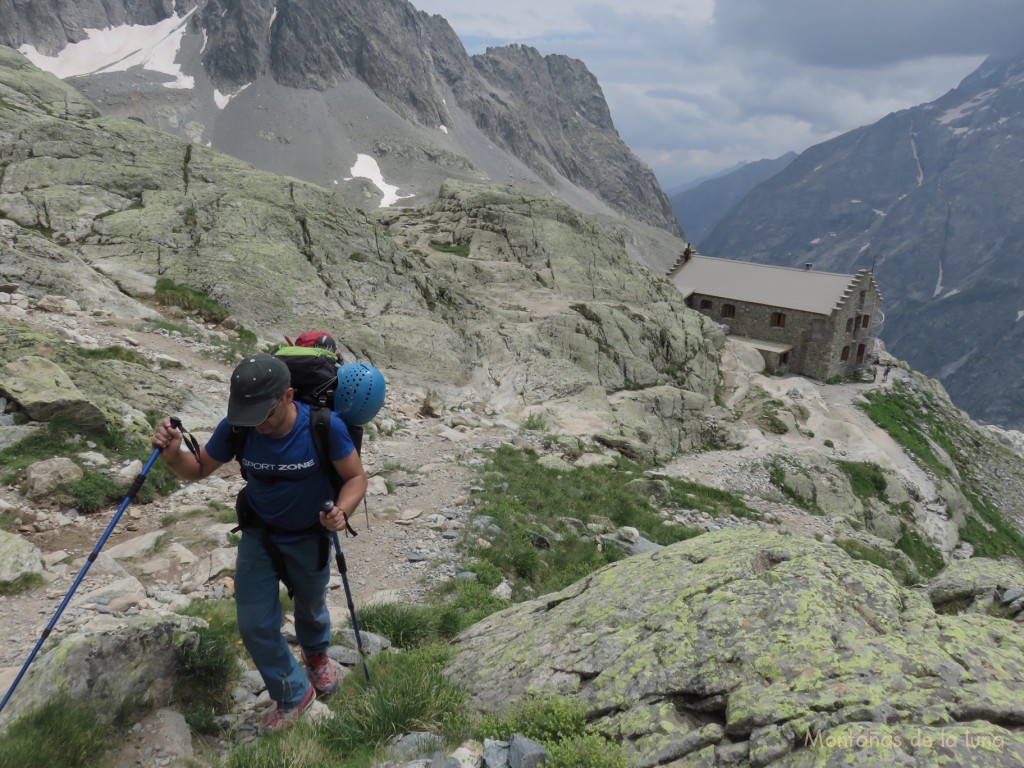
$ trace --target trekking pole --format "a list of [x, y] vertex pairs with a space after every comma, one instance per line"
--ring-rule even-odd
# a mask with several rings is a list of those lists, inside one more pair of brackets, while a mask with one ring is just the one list
[[70, 589], [47, 626], [0, 704], [0, 712], [2, 712], [25, 673], [43, 644], [52, 631], [61, 615], [70, 601], [75, 591], [83, 579], [105, 543], [113, 531], [121, 516], [142, 486], [150, 469], [160, 454], [160, 449], [156, 448], [152, 453], [139, 475], [134, 479], [118, 509], [80, 571]]
[[[336, 561], [342, 580], [355, 636], [357, 648], [368, 685], [372, 685], [366, 661], [353, 599], [347, 576], [347, 567], [344, 555], [337, 532], [332, 530], [331, 535], [336, 554]], [[325, 513], [330, 512], [336, 504], [329, 500], [324, 502], [322, 509]]]

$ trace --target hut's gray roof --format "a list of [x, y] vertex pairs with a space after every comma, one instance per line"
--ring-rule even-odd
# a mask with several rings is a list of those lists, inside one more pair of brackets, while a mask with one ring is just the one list
[[677, 267], [669, 274], [669, 278], [685, 296], [695, 293], [743, 302], [828, 315], [840, 304], [859, 276], [766, 265], [695, 255]]

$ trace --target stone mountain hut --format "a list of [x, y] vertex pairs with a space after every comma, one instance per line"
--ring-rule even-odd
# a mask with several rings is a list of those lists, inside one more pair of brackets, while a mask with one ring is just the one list
[[766, 363], [766, 370], [775, 373], [793, 373], [823, 381], [835, 376], [854, 377], [874, 359], [876, 341], [883, 321], [882, 297], [869, 270], [862, 270], [853, 275], [813, 271], [809, 263], [803, 270], [702, 256], [687, 252], [668, 271], [668, 277], [684, 295], [687, 305], [728, 328], [728, 333], [759, 350]]

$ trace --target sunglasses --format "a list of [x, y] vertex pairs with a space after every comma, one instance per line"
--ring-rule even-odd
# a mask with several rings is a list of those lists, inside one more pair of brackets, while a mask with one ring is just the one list
[[281, 403], [283, 399], [283, 396], [275, 400], [273, 405], [265, 418], [261, 423], [261, 424], [265, 423], [271, 419], [274, 415], [278, 407]]

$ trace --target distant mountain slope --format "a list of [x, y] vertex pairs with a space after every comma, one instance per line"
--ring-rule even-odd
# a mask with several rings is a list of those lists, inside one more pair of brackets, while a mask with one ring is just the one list
[[934, 102], [903, 111], [809, 149], [777, 175], [755, 188], [702, 242], [702, 251], [711, 255], [793, 266], [811, 262], [816, 268], [844, 272], [873, 267], [885, 298], [886, 316], [882, 337], [892, 352], [943, 383], [955, 401], [977, 418], [1017, 429], [1024, 427], [1024, 261], [1024, 208], [1021, 204], [1024, 170], [1024, 57], [988, 60], [956, 88]]
[[696, 186], [673, 195], [669, 198], [676, 216], [691, 242], [699, 245], [721, 219], [756, 185], [778, 173], [797, 157], [796, 153], [791, 152], [772, 160], [760, 160], [746, 164], [735, 170], [702, 182]]
[[582, 62], [562, 56], [541, 56], [535, 49], [518, 46], [490, 49], [481, 56], [469, 56], [446, 20], [420, 12], [405, 0], [192, 0], [132, 2], [125, 0], [43, 0], [32, 3], [0, 3], [0, 43], [22, 50], [38, 66], [67, 79], [109, 114], [139, 117], [151, 125], [226, 152], [262, 168], [334, 188], [347, 202], [369, 208], [382, 203], [420, 204], [433, 199], [444, 179], [507, 181], [536, 186], [588, 211], [620, 213], [680, 235], [670, 202], [651, 171], [625, 146], [615, 129], [598, 82]]

